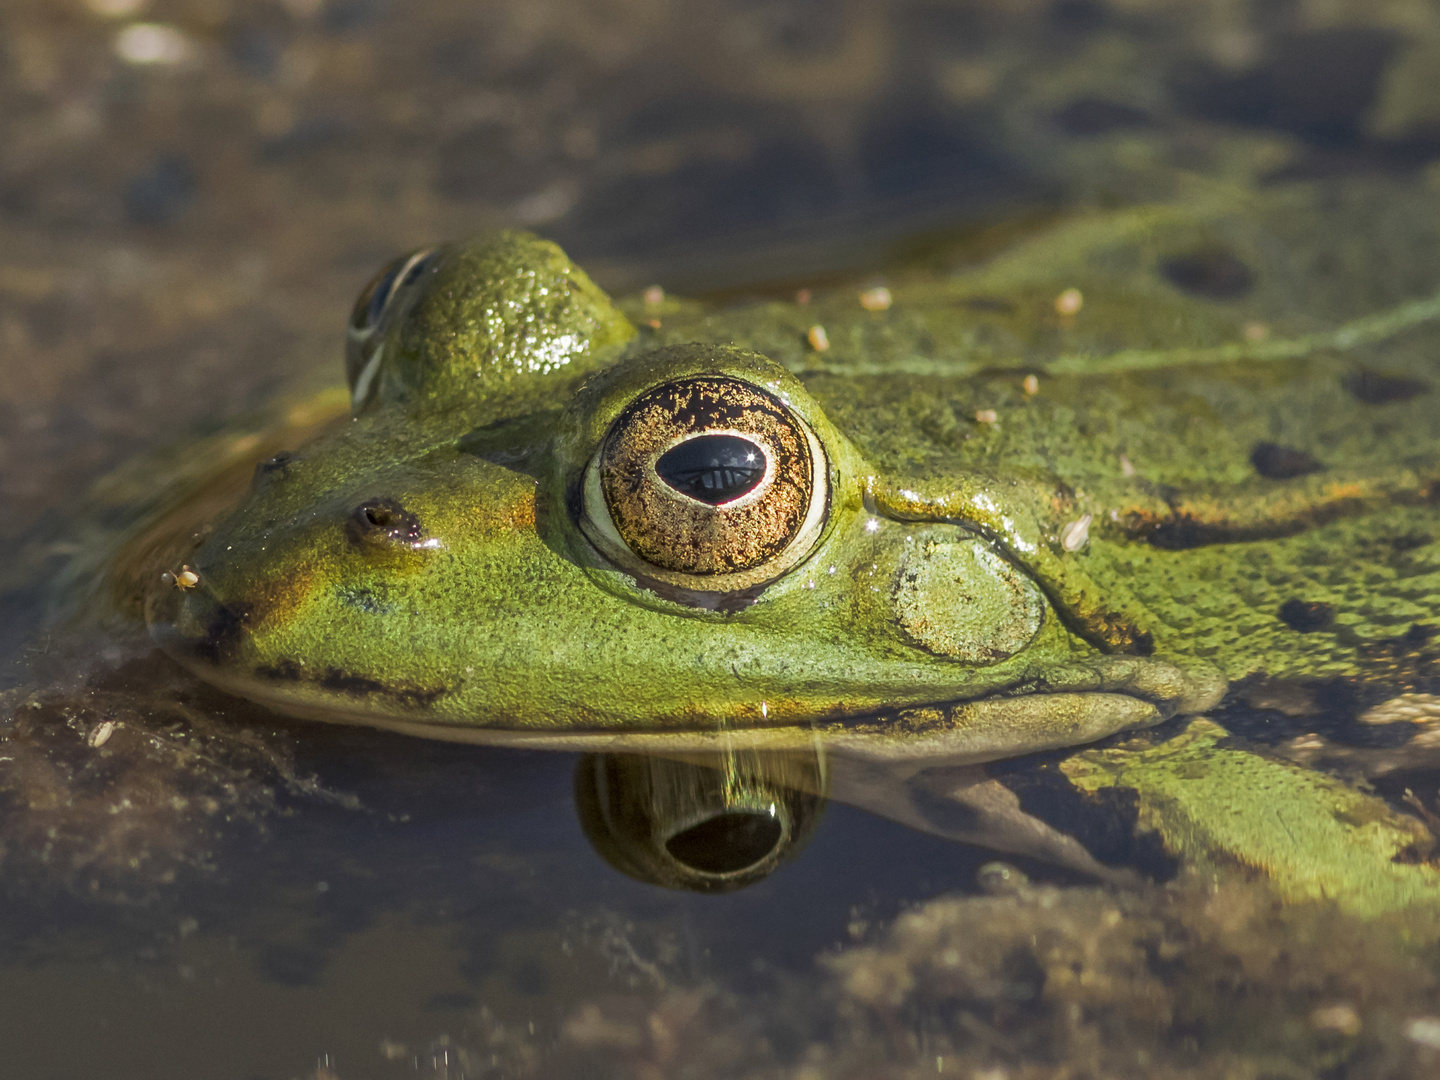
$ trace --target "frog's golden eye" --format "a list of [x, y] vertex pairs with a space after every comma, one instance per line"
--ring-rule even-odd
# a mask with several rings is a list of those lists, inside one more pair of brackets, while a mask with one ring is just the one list
[[391, 260], [363, 289], [353, 309], [347, 333], [346, 364], [347, 380], [352, 392], [352, 407], [358, 410], [369, 400], [382, 359], [384, 329], [396, 315], [418, 292], [417, 286], [427, 270], [435, 266], [443, 248], [429, 248]]
[[805, 421], [777, 397], [749, 383], [723, 376], [696, 376], [655, 387], [631, 403], [612, 424], [587, 472], [584, 496], [584, 530], [601, 551], [622, 566], [671, 585], [702, 592], [734, 592], [772, 581], [806, 557], [822, 530], [828, 506], [828, 473], [823, 449]]

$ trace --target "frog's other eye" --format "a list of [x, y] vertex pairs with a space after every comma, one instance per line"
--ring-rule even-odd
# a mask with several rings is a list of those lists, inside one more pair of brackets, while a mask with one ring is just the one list
[[347, 335], [346, 364], [347, 379], [352, 391], [352, 407], [357, 410], [367, 402], [373, 390], [383, 354], [384, 331], [400, 309], [406, 308], [419, 291], [418, 286], [426, 272], [435, 266], [443, 249], [431, 247], [391, 260], [363, 289], [352, 312]]
[[824, 451], [806, 422], [779, 398], [751, 384], [725, 376], [697, 376], [657, 386], [631, 403], [612, 424], [586, 474], [582, 527], [604, 555], [624, 568], [668, 584], [703, 593], [733, 593], [774, 580], [808, 556], [823, 527], [828, 507], [828, 473]]

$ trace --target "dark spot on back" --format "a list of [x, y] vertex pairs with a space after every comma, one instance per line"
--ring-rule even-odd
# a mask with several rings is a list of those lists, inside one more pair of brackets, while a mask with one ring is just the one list
[[1167, 258], [1159, 263], [1159, 272], [1166, 281], [1183, 292], [1206, 299], [1219, 300], [1234, 300], [1246, 295], [1253, 288], [1254, 278], [1250, 268], [1233, 254], [1222, 248], [1207, 248]]
[[1145, 126], [1151, 122], [1151, 116], [1143, 109], [1102, 98], [1080, 98], [1053, 113], [1052, 120], [1061, 131], [1067, 134], [1085, 136], [1104, 134], [1115, 130]]
[[1308, 602], [1297, 599], [1291, 599], [1282, 604], [1278, 614], [1280, 619], [1293, 629], [1303, 633], [1321, 631], [1330, 626], [1333, 620], [1334, 612], [1332, 605], [1322, 602]]
[[1290, 479], [1322, 470], [1324, 465], [1311, 455], [1305, 452], [1270, 442], [1261, 442], [1256, 444], [1250, 455], [1251, 464], [1263, 478], [1279, 480]]
[[1429, 392], [1431, 388], [1426, 381], [1416, 378], [1387, 375], [1372, 371], [1360, 370], [1345, 376], [1342, 380], [1343, 388], [1364, 404], [1378, 405], [1404, 401]]
[[1166, 519], [1157, 523], [1145, 537], [1151, 545], [1166, 550], [1185, 550], [1205, 545], [1214, 540], [1214, 530], [1186, 514], [1181, 514]]

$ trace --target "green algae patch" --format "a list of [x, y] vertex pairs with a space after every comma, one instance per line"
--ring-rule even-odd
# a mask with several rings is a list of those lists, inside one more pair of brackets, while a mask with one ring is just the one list
[[1086, 751], [1067, 760], [1061, 770], [1081, 789], [1090, 793], [1106, 787], [1130, 788], [1139, 795], [1140, 826], [1156, 830], [1173, 853], [1204, 866], [1235, 862], [1263, 871], [1286, 901], [1331, 900], [1348, 913], [1368, 918], [1418, 907], [1440, 908], [1440, 871], [1427, 863], [1410, 861], [1415, 851], [1427, 852], [1434, 842], [1422, 823], [1396, 813], [1381, 800], [1324, 775], [1225, 745], [1229, 733], [1204, 718], [1193, 721], [1179, 737], [1145, 750], [1110, 749]]

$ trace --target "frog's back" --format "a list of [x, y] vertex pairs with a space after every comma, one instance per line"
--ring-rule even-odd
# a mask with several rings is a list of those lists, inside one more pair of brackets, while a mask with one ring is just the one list
[[1236, 679], [1252, 672], [1320, 676], [1388, 673], [1403, 680], [1434, 671], [1440, 594], [1440, 303], [1440, 203], [1407, 189], [1376, 193], [1376, 185], [1316, 184], [1261, 195], [1207, 192], [1184, 205], [1081, 216], [979, 267], [950, 275], [896, 275], [881, 303], [842, 289], [803, 305], [774, 303], [723, 313], [677, 310], [656, 336], [710, 335], [766, 351], [790, 367], [879, 471], [919, 487], [943, 488], [950, 478], [976, 474], [1033, 485], [1052, 539], [1088, 517], [1087, 541], [1068, 554], [1102, 584], [1133, 593], [1157, 652], [1209, 659]]

